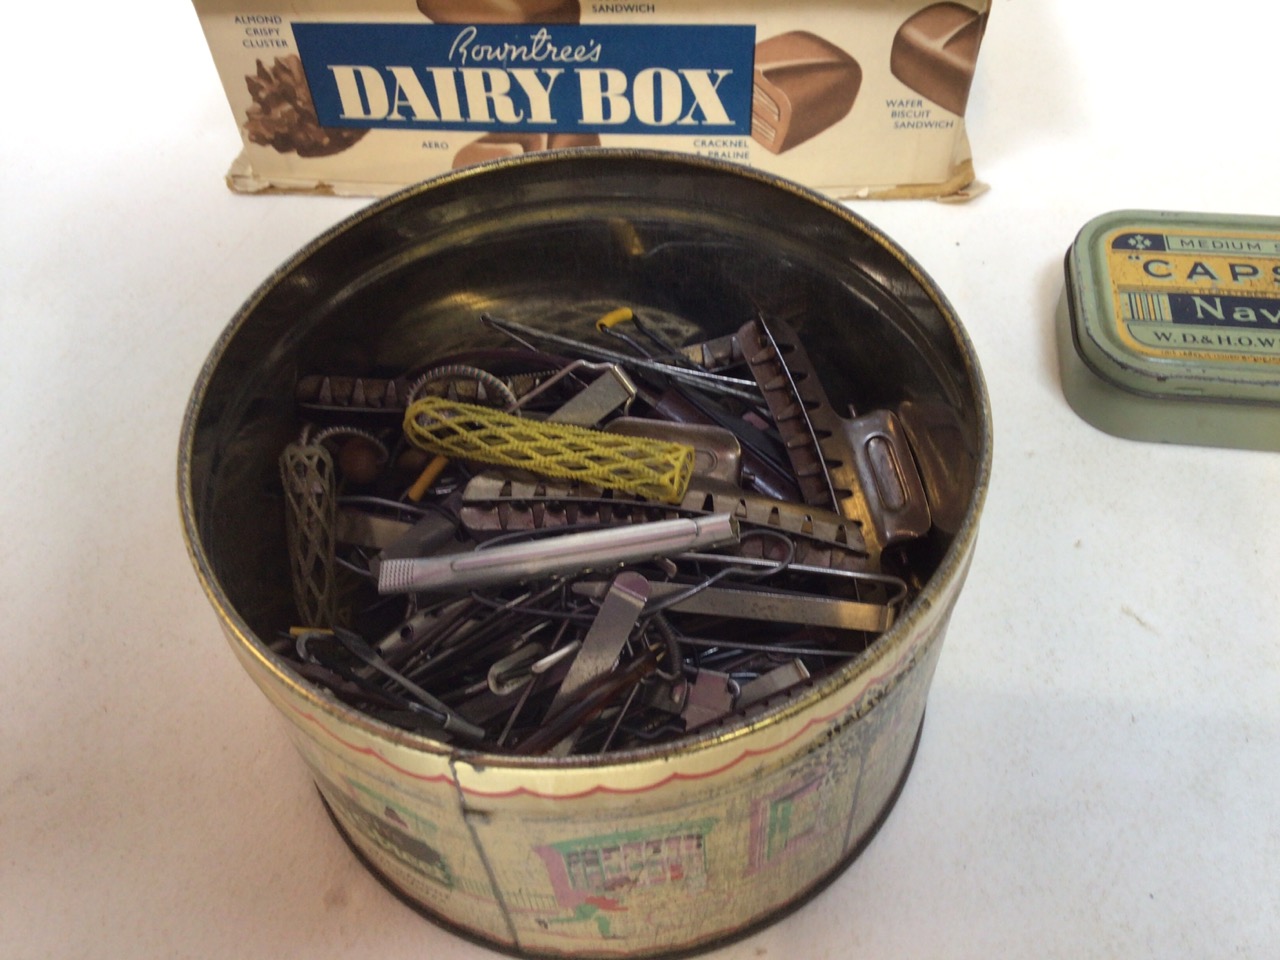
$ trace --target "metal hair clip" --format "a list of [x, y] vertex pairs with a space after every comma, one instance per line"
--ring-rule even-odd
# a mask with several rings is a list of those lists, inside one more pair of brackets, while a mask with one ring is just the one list
[[560, 536], [460, 554], [410, 559], [384, 560], [379, 567], [379, 593], [403, 593], [436, 590], [459, 590], [594, 570], [600, 570], [700, 548], [712, 548], [739, 540], [738, 522], [727, 513], [692, 519], [679, 519]]
[[712, 373], [703, 369], [623, 354], [606, 348], [554, 334], [507, 319], [501, 319], [485, 313], [481, 318], [484, 323], [506, 333], [537, 340], [571, 350], [585, 356], [660, 375], [675, 380], [699, 386], [711, 392], [751, 402], [758, 402], [760, 397], [755, 384], [749, 380]]
[[[887, 630], [893, 623], [893, 609], [885, 605], [759, 588], [706, 587], [693, 592], [687, 583], [666, 582], [652, 584], [651, 594], [655, 601], [672, 600], [663, 608], [678, 612], [784, 623], [830, 627], [835, 629], [880, 632]], [[585, 581], [574, 584], [574, 591], [585, 596], [600, 596], [600, 583]]]
[[[300, 609], [306, 628], [293, 647], [299, 674], [371, 717], [478, 749], [556, 756], [633, 748], [752, 715], [804, 690], [840, 663], [858, 656], [895, 622], [910, 591], [907, 581], [881, 571], [882, 550], [932, 529], [909, 439], [886, 410], [844, 420], [833, 411], [798, 337], [783, 322], [755, 320], [728, 336], [681, 348], [697, 327], [663, 316], [652, 325], [625, 308], [603, 314], [594, 302], [580, 307], [581, 321], [600, 316], [589, 336], [622, 344], [622, 353], [490, 316], [484, 322], [529, 348], [478, 349], [444, 358], [417, 376], [300, 379], [298, 408], [325, 428], [308, 427], [279, 460]], [[381, 414], [399, 408], [402, 432], [394, 435]], [[551, 356], [532, 343], [560, 344], [567, 356]]]
[[785, 442], [808, 503], [834, 509], [862, 523], [874, 556], [889, 545], [926, 535], [931, 525], [929, 507], [916, 463], [896, 418], [890, 411], [878, 411], [850, 421], [836, 415], [799, 337], [783, 322], [759, 319], [742, 327], [737, 336]]
[[[484, 740], [485, 731], [457, 714], [437, 698], [389, 666], [365, 640], [353, 631], [335, 626], [331, 631], [320, 631], [330, 635], [340, 643], [342, 647], [360, 661], [394, 682], [417, 700], [426, 713], [434, 717], [444, 731], [475, 741]], [[305, 633], [298, 638], [299, 647], [305, 653], [309, 635]]]
[[286, 447], [280, 458], [280, 474], [285, 497], [285, 519], [294, 599], [299, 615], [308, 626], [330, 627], [336, 619], [337, 588], [335, 578], [336, 478], [332, 456], [323, 445], [311, 442], [305, 430], [299, 441]]

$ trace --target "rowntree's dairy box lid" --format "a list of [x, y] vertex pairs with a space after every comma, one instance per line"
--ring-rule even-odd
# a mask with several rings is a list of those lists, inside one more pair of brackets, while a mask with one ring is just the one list
[[1280, 451], [1280, 217], [1126, 210], [1103, 214], [1085, 225], [1070, 248], [1065, 261], [1065, 287], [1057, 318], [1060, 367], [1065, 398], [1081, 417], [1108, 433], [1134, 439]]
[[474, 163], [549, 150], [596, 147], [666, 150], [740, 163], [839, 197], [969, 197], [984, 189], [975, 179], [964, 118], [991, 0], [801, 0], [781, 5], [770, 0], [658, 0], [654, 2], [594, 2], [590, 0], [322, 0], [193, 0], [244, 144], [227, 177], [233, 189], [377, 195]]

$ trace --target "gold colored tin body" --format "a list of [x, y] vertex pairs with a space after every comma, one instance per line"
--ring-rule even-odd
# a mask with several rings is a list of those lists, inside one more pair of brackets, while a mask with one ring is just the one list
[[[992, 456], [988, 400], [971, 346], [942, 295], [903, 252], [850, 212], [788, 183], [732, 166], [660, 154], [602, 151], [543, 156], [471, 170], [422, 185], [373, 206], [317, 240], [264, 284], [228, 327], [195, 386], [180, 449], [180, 500], [192, 560], [238, 659], [283, 716], [338, 826], [372, 870], [408, 901], [457, 932], [524, 956], [661, 956], [734, 938], [796, 905], [852, 860], [887, 813], [908, 771], [943, 635], [971, 559]], [[896, 624], [856, 660], [733, 725], [662, 746], [570, 760], [510, 757], [449, 746], [376, 722], [304, 682], [262, 643], [290, 617], [279, 503], [267, 492], [277, 453], [294, 428], [291, 400], [295, 376], [347, 356], [408, 367], [471, 343], [481, 308], [552, 326], [618, 301], [695, 325], [700, 336], [726, 333], [759, 309], [786, 314], [805, 337], [835, 401], [895, 407], [904, 415], [933, 477], [935, 529], [910, 556], [919, 592]]]

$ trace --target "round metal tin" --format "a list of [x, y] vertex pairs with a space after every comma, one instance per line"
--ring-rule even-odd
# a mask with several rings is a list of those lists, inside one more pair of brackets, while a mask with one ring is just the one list
[[[442, 177], [377, 203], [331, 230], [277, 271], [246, 303], [215, 347], [194, 389], [181, 440], [179, 486], [186, 536], [196, 570], [238, 659], [280, 713], [339, 828], [368, 866], [399, 895], [450, 929], [521, 956], [652, 956], [698, 949], [741, 935], [803, 901], [854, 859], [890, 809], [910, 766], [944, 632], [972, 558], [992, 458], [987, 393], [970, 343], [944, 296], [897, 246], [846, 209], [781, 180], [726, 164], [656, 153], [602, 150], [536, 154]], [[896, 408], [909, 424], [934, 498], [934, 528], [920, 545], [920, 592], [890, 629], [848, 665], [741, 722], [672, 743], [591, 757], [519, 757], [448, 745], [365, 716], [304, 680], [263, 640], [291, 621], [280, 497], [269, 493], [281, 445], [297, 433], [292, 393], [300, 367], [358, 353], [405, 366], [473, 342], [478, 308], [545, 320], [562, 304], [586, 296], [661, 308], [694, 319], [708, 336], [722, 334], [761, 305], [797, 312], [832, 392]]]
[[1085, 225], [1070, 248], [1065, 261], [1065, 289], [1058, 308], [1057, 331], [1062, 382], [1067, 401], [1082, 418], [1108, 433], [1133, 439], [1280, 451], [1280, 218], [1125, 210], [1103, 214]]

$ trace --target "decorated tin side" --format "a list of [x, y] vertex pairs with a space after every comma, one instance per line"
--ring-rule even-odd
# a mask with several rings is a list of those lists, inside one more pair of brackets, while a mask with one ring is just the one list
[[1056, 318], [1063, 391], [1075, 411], [1099, 429], [1126, 438], [1280, 451], [1280, 218], [1121, 210], [1103, 215], [1087, 223], [1067, 253], [1064, 291]]

